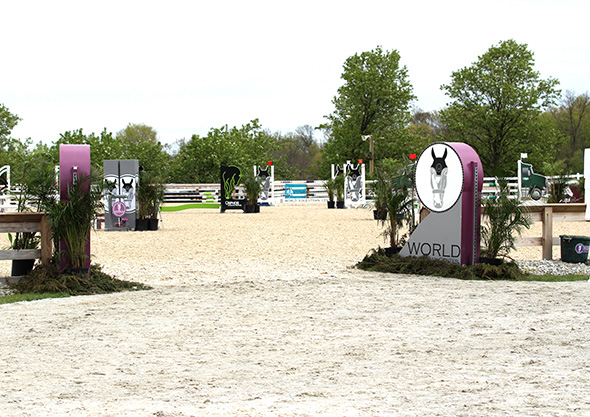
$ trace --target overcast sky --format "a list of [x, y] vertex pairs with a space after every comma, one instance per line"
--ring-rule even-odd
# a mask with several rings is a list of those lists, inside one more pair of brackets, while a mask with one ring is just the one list
[[130, 123], [142, 123], [153, 127], [165, 144], [225, 125], [240, 126], [257, 117], [264, 128], [287, 133], [304, 124], [317, 126], [334, 110], [331, 102], [341, 83], [342, 66], [347, 57], [382, 46], [386, 50], [397, 49], [408, 72], [420, 109], [440, 110], [448, 101], [439, 86], [449, 82], [451, 73], [474, 62], [492, 46], [508, 38], [527, 45], [535, 53], [536, 69], [544, 77], [558, 78], [561, 89], [583, 93], [590, 90], [590, 43], [588, 39], [589, 0], [488, 0], [356, 1], [264, 1], [238, 0], [94, 1], [0, 0], [1, 61], [0, 70], [0, 102], [22, 119], [11, 136], [51, 143], [65, 131], [83, 128], [85, 133], [117, 132]]

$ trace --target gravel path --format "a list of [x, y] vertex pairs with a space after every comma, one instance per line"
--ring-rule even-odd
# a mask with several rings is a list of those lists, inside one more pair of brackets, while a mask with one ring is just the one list
[[[588, 304], [590, 286], [589, 282], [547, 283], [461, 281], [452, 279], [372, 273], [349, 269], [372, 248], [383, 244], [379, 228], [366, 210], [327, 210], [318, 205], [263, 208], [261, 215], [221, 214], [211, 210], [165, 213], [163, 229], [157, 232], [99, 232], [92, 234], [94, 259], [115, 275], [156, 286], [152, 291], [46, 300], [0, 306], [0, 386], [0, 407], [3, 416], [399, 416], [454, 416], [507, 415], [552, 416], [590, 415], [590, 341]], [[536, 254], [528, 249], [513, 254], [516, 259], [530, 259]], [[586, 222], [574, 234], [590, 234]]]

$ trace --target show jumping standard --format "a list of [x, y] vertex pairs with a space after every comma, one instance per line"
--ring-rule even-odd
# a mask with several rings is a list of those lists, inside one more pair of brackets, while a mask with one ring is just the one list
[[435, 259], [441, 259], [465, 265], [475, 264], [479, 260], [480, 224], [481, 209], [480, 204], [480, 195], [483, 185], [483, 169], [478, 155], [468, 144], [450, 142], [430, 144], [422, 153], [416, 165], [416, 191], [420, 201], [431, 212], [418, 226], [400, 252], [400, 256], [425, 256]]

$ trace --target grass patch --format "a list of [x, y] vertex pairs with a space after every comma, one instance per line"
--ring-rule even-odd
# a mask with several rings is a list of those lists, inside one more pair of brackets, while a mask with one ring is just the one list
[[153, 288], [143, 284], [129, 281], [119, 280], [104, 272], [100, 266], [95, 264], [91, 265], [90, 270], [90, 274], [82, 273], [71, 274], [67, 273], [60, 274], [58, 268], [53, 262], [48, 265], [38, 265], [23, 279], [18, 283], [11, 286], [18, 294], [44, 294], [48, 293], [57, 294], [61, 293], [69, 295], [83, 295], [102, 294], [125, 291], [149, 290]]
[[173, 212], [180, 211], [188, 209], [219, 209], [222, 205], [219, 203], [189, 203], [173, 206], [163, 206], [159, 209], [164, 212]]
[[62, 298], [71, 296], [67, 293], [62, 292], [60, 293], [45, 293], [37, 294], [33, 293], [21, 294], [12, 294], [0, 297], [0, 304], [7, 304], [26, 301], [32, 301], [49, 298]]
[[525, 281], [555, 282], [560, 282], [583, 281], [588, 281], [588, 275], [571, 274], [563, 275], [547, 275], [525, 274], [522, 280]]
[[402, 257], [397, 254], [389, 256], [380, 248], [365, 256], [363, 260], [356, 265], [357, 268], [368, 271], [445, 277], [469, 280], [499, 280], [556, 282], [588, 280], [584, 275], [537, 275], [525, 273], [513, 262], [506, 262], [498, 266], [486, 264], [477, 264], [469, 266], [463, 266], [440, 260], [436, 260], [425, 257], [414, 258], [410, 257]]

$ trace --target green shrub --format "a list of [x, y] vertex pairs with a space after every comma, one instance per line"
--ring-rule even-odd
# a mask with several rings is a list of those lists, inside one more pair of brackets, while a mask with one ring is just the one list
[[90, 274], [85, 273], [75, 274], [64, 273], [60, 275], [58, 266], [54, 263], [46, 265], [38, 265], [23, 279], [12, 287], [20, 294], [31, 293], [66, 293], [72, 295], [80, 295], [101, 294], [131, 290], [144, 290], [152, 288], [140, 283], [121, 280], [115, 278], [105, 273], [99, 265], [92, 264], [90, 268]]
[[529, 229], [531, 222], [528, 216], [526, 209], [517, 199], [509, 198], [509, 192], [506, 180], [500, 179], [498, 182], [500, 187], [500, 191], [498, 195], [485, 201], [483, 205], [483, 212], [487, 219], [482, 225], [481, 230], [481, 235], [485, 248], [485, 255], [490, 258], [506, 257], [509, 252], [515, 248], [515, 244], [516, 234], [520, 235], [523, 229]]
[[386, 255], [381, 248], [369, 254], [360, 262], [356, 266], [360, 269], [377, 272], [384, 272], [402, 274], [409, 274], [455, 278], [467, 280], [481, 279], [484, 280], [522, 280], [525, 276], [516, 263], [510, 262], [505, 262], [498, 266], [483, 264], [476, 264], [472, 266], [464, 266], [457, 264], [447, 262], [443, 260], [437, 260], [424, 257], [415, 258], [411, 257], [403, 257], [396, 254], [391, 256]]

